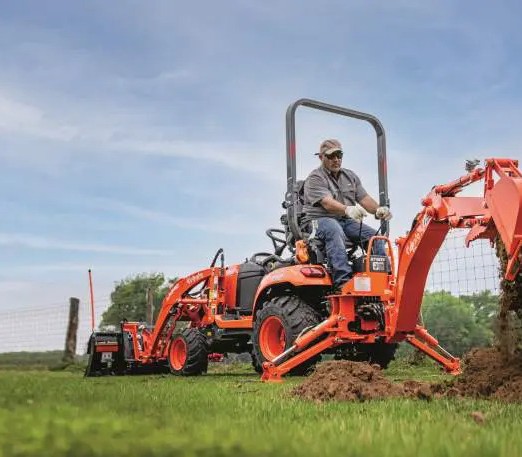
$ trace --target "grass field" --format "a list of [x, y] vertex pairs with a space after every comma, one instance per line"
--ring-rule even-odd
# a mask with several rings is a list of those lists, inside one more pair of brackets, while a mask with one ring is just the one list
[[[260, 456], [503, 456], [510, 457], [522, 455], [522, 406], [483, 401], [442, 399], [429, 402], [401, 399], [360, 403], [311, 403], [292, 398], [288, 392], [301, 379], [293, 379], [283, 384], [262, 384], [247, 366], [226, 366], [218, 364], [207, 376], [196, 378], [180, 378], [166, 375], [92, 378], [84, 379], [79, 370], [66, 372], [0, 370], [0, 456], [7, 456]], [[437, 381], [442, 378], [437, 369], [427, 366], [415, 368], [394, 365], [387, 374], [395, 379], [412, 378]], [[486, 423], [478, 425], [470, 415], [474, 410], [486, 414]]]

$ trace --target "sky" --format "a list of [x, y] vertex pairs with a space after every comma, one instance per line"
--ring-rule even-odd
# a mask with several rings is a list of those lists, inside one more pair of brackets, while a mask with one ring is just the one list
[[[463, 175], [465, 159], [493, 157], [522, 158], [519, 146], [522, 117], [522, 32], [519, 24], [522, 8], [517, 1], [362, 1], [168, 1], [46, 1], [0, 1], [0, 311], [55, 306], [75, 296], [88, 303], [88, 268], [93, 270], [95, 302], [103, 309], [117, 280], [139, 273], [163, 272], [167, 277], [183, 276], [207, 266], [218, 248], [224, 248], [227, 263], [239, 263], [255, 252], [270, 250], [271, 244], [264, 231], [279, 226], [286, 183], [285, 114], [288, 104], [305, 97], [370, 113], [378, 117], [386, 129], [393, 238], [405, 233], [419, 208], [420, 200], [432, 187]], [[302, 108], [297, 112], [297, 160], [300, 179], [319, 164], [314, 154], [323, 138], [339, 138], [345, 150], [344, 166], [357, 172], [370, 194], [378, 195], [375, 133], [368, 124]]]

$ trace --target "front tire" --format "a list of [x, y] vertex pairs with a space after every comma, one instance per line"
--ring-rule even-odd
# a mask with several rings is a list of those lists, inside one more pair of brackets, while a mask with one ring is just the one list
[[171, 342], [169, 346], [168, 355], [169, 368], [171, 373], [176, 375], [191, 376], [200, 375], [207, 372], [208, 364], [208, 345], [207, 338], [198, 329], [192, 328], [186, 328], [180, 333], [173, 335]]
[[[290, 347], [303, 330], [316, 326], [321, 320], [319, 315], [307, 302], [296, 296], [281, 296], [273, 298], [265, 304], [256, 316], [253, 329], [253, 364], [256, 370], [262, 369], [262, 364], [266, 361], [270, 361]], [[300, 376], [308, 374], [321, 357], [317, 355], [299, 365], [291, 370], [288, 374]]]

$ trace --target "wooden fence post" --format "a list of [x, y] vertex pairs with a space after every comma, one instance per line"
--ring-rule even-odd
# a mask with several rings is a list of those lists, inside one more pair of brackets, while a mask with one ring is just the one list
[[69, 302], [70, 303], [69, 310], [69, 318], [66, 336], [65, 344], [65, 348], [63, 357], [63, 361], [69, 363], [73, 362], [76, 354], [77, 334], [79, 318], [78, 316], [79, 312], [79, 304], [80, 300], [74, 297], [70, 297]]

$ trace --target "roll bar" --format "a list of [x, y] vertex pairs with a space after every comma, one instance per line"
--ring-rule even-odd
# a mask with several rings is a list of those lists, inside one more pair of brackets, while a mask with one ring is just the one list
[[[379, 191], [379, 204], [382, 206], [389, 206], [387, 177], [386, 144], [384, 128], [381, 123], [375, 116], [361, 112], [338, 106], [328, 104], [315, 100], [303, 98], [289, 105], [286, 114], [286, 143], [287, 165], [287, 191], [285, 195], [285, 202], [289, 227], [295, 239], [299, 240], [303, 238], [301, 230], [298, 223], [298, 216], [295, 209], [298, 201], [298, 189], [296, 183], [296, 153], [295, 112], [299, 106], [303, 106], [369, 122], [374, 127], [377, 137], [377, 148]], [[386, 236], [389, 234], [389, 222], [383, 222]]]

